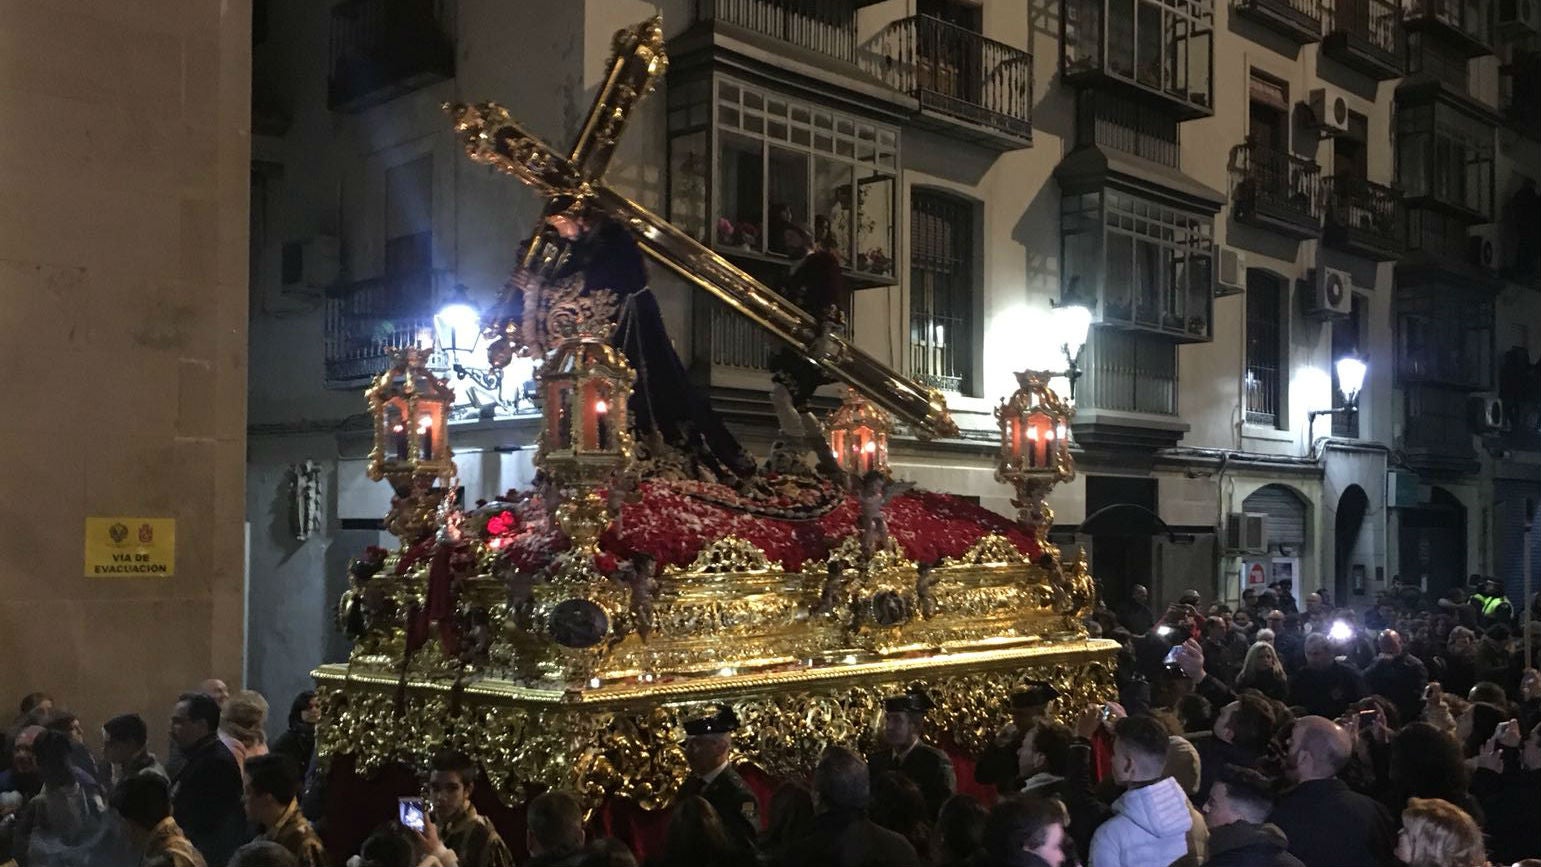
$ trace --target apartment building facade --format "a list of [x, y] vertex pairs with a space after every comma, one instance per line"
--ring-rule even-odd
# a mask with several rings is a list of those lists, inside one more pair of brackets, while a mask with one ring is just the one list
[[[252, 538], [253, 619], [292, 625], [293, 641], [259, 652], [252, 669], [266, 687], [339, 649], [325, 622], [349, 555], [376, 540], [389, 494], [364, 480], [360, 390], [392, 345], [431, 334], [433, 311], [453, 297], [490, 305], [539, 209], [534, 194], [463, 159], [438, 104], [495, 99], [560, 148], [577, 132], [617, 29], [661, 12], [671, 53], [668, 80], [643, 105], [619, 150], [609, 182], [772, 285], [788, 268], [778, 224], [797, 223], [840, 249], [854, 292], [852, 334], [862, 349], [947, 392], [964, 437], [893, 445], [895, 473], [1008, 512], [1007, 491], [992, 480], [993, 409], [1044, 332], [1051, 303], [1084, 303], [1096, 316], [1075, 387], [1079, 477], [1054, 495], [1059, 538], [1086, 547], [1110, 596], [1139, 580], [1165, 599], [1193, 586], [1207, 595], [1238, 596], [1249, 576], [1282, 577], [1366, 605], [1399, 574], [1438, 589], [1472, 571], [1517, 576], [1519, 503], [1541, 494], [1536, 360], [1541, 352], [1534, 181], [1541, 169], [1534, 28], [1509, 0], [1493, 8], [1430, 0], [1404, 9], [1382, 0], [668, 0], [506, 4], [474, 0], [267, 0], [255, 25], [250, 507]], [[700, 293], [654, 271], [675, 346], [746, 443], [763, 450], [773, 437], [765, 337]], [[499, 384], [454, 376], [467, 401], [453, 432], [465, 494], [474, 500], [529, 481], [532, 407], [523, 399], [529, 366], [514, 366]], [[326, 519], [308, 540], [295, 539], [284, 519], [294, 468], [308, 459], [321, 467]], [[1368, 366], [1356, 413], [1345, 409], [1334, 361], [1353, 354]]]

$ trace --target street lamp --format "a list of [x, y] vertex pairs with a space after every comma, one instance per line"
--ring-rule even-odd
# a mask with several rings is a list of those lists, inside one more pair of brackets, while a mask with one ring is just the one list
[[1342, 414], [1352, 417], [1357, 411], [1357, 400], [1362, 389], [1367, 370], [1366, 362], [1353, 353], [1336, 360], [1335, 367], [1339, 389], [1343, 397], [1343, 405], [1332, 409], [1310, 411], [1307, 424], [1313, 424], [1318, 416]]
[[482, 332], [480, 311], [472, 301], [464, 285], [457, 285], [452, 296], [433, 318], [434, 328], [438, 347], [445, 355], [458, 380], [470, 379], [480, 388], [496, 393], [500, 392], [502, 377], [501, 369], [494, 371], [467, 368], [462, 362], [476, 346]]
[[1058, 350], [1053, 357], [1044, 360], [1051, 365], [1047, 370], [1057, 372], [1059, 362], [1058, 355], [1062, 353], [1065, 365], [1063, 374], [1069, 383], [1069, 400], [1074, 403], [1076, 384], [1082, 373], [1079, 364], [1080, 355], [1087, 340], [1092, 323], [1092, 311], [1078, 300], [1052, 305], [1048, 319], [1048, 339]]

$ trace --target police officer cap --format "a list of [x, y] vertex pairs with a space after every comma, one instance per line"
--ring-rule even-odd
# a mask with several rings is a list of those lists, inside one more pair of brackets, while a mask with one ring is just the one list
[[721, 706], [716, 712], [710, 715], [696, 718], [685, 721], [684, 728], [687, 736], [694, 736], [731, 733], [739, 727], [739, 721], [733, 710], [726, 706]]
[[1045, 706], [1050, 702], [1061, 696], [1060, 692], [1048, 682], [1040, 681], [1029, 681], [1024, 689], [1013, 693], [1011, 697], [1011, 708], [1016, 709], [1025, 709]]
[[884, 702], [884, 711], [893, 712], [925, 713], [936, 706], [926, 693], [917, 687], [912, 687], [903, 694], [887, 698]]

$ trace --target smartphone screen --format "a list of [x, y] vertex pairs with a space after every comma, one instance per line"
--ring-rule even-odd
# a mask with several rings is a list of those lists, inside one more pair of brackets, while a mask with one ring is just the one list
[[401, 797], [399, 801], [398, 809], [400, 822], [405, 826], [422, 833], [425, 829], [425, 805], [423, 800], [418, 798]]

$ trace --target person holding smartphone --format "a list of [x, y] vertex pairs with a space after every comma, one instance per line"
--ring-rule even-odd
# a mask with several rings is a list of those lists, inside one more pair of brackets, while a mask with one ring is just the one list
[[[435, 826], [433, 831], [455, 855], [460, 867], [513, 867], [513, 858], [508, 848], [490, 821], [477, 812], [470, 800], [479, 774], [475, 765], [464, 753], [452, 752], [437, 756], [432, 763], [429, 785], [433, 811], [431, 817], [425, 817], [425, 824]], [[425, 828], [422, 833], [427, 837], [430, 832]]]
[[1496, 863], [1507, 863], [1541, 853], [1541, 824], [1535, 820], [1541, 815], [1541, 723], [1524, 732], [1518, 720], [1512, 719], [1500, 724], [1479, 753], [1471, 782], [1471, 792], [1485, 815], [1485, 829], [1490, 837], [1492, 855]]

